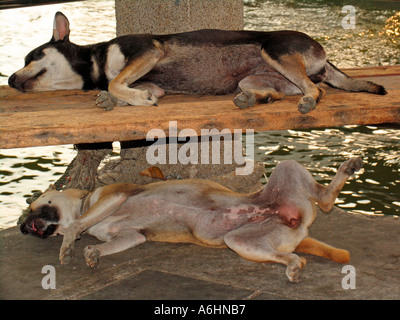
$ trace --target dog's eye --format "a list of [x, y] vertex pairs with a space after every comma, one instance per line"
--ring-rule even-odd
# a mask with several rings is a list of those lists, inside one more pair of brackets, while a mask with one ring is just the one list
[[40, 51], [35, 51], [32, 57], [33, 58], [31, 59], [36, 61], [42, 59], [44, 57], [44, 53], [41, 49]]
[[51, 201], [49, 199], [48, 204], [51, 204]]
[[25, 66], [26, 66], [33, 61], [37, 61], [44, 57], [44, 52], [41, 50], [35, 50], [31, 52], [25, 57]]

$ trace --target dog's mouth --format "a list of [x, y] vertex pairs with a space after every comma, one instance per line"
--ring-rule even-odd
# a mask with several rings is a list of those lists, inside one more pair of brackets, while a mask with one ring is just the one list
[[30, 234], [44, 239], [52, 235], [56, 232], [60, 225], [60, 218], [59, 209], [55, 206], [43, 205], [30, 212], [24, 222], [21, 224], [20, 229], [23, 234]]
[[36, 233], [40, 235], [43, 235], [44, 233], [44, 231], [43, 230], [39, 230], [37, 227], [36, 229], [35, 222], [34, 220], [31, 225], [32, 230]]
[[38, 219], [35, 219], [30, 222], [23, 222], [20, 227], [21, 232], [25, 235], [28, 234], [44, 239], [50, 236], [55, 233], [55, 232], [59, 225], [53, 224], [46, 225], [42, 220]]
[[10, 87], [14, 88], [22, 92], [32, 91], [34, 84], [38, 79], [38, 78], [48, 71], [44, 68], [44, 69], [40, 70], [35, 76], [26, 78], [22, 76], [17, 76], [16, 73], [15, 73], [9, 77], [8, 83]]

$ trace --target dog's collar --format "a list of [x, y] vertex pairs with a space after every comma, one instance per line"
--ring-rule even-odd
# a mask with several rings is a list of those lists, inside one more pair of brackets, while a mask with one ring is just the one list
[[90, 193], [89, 191], [88, 193], [87, 193], [82, 197], [81, 198], [80, 214], [82, 217], [85, 202], [87, 198]]

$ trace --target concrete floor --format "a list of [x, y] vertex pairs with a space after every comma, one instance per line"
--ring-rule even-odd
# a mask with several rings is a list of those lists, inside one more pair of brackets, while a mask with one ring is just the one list
[[[336, 208], [329, 216], [320, 212], [310, 231], [310, 236], [340, 248], [344, 248], [350, 251], [352, 258], [349, 264], [355, 268], [355, 289], [343, 289], [342, 280], [347, 274], [342, 272], [342, 265], [314, 256], [303, 254], [308, 263], [302, 271], [300, 283], [291, 284], [285, 276], [285, 266], [272, 263], [264, 264], [247, 261], [241, 258], [229, 249], [211, 249], [189, 244], [175, 244], [148, 242], [124, 252], [107, 257], [103, 257], [98, 268], [93, 270], [87, 267], [83, 259], [82, 250], [87, 244], [100, 243], [96, 238], [85, 235], [75, 245], [76, 255], [70, 265], [60, 265], [58, 261], [58, 251], [62, 240], [60, 236], [44, 240], [21, 234], [18, 228], [10, 228], [0, 232], [0, 299], [133, 299], [190, 300], [297, 299], [400, 299], [400, 219], [389, 217], [373, 217], [350, 214]], [[42, 268], [46, 265], [54, 266], [55, 270], [56, 289], [43, 289], [41, 282], [48, 273], [42, 273]]]

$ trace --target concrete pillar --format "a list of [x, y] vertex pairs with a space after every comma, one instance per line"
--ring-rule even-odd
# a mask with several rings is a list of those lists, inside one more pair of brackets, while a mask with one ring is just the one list
[[242, 30], [244, 25], [243, 8], [243, 0], [116, 0], [115, 5], [117, 25], [117, 36], [140, 33], [162, 34], [175, 33], [203, 29], [210, 29]]
[[[153, 34], [169, 34], [204, 29], [242, 30], [244, 26], [244, 15], [243, 0], [115, 0], [115, 4], [117, 28], [117, 36], [148, 33]], [[166, 165], [156, 165], [162, 172], [173, 179], [182, 178], [208, 178], [238, 192], [251, 192], [261, 189], [260, 179], [263, 175], [264, 167], [263, 163], [256, 163], [252, 174], [241, 176], [236, 175], [236, 168], [240, 167], [235, 163], [225, 163], [204, 165], [199, 158], [198, 164], [170, 164], [168, 159]], [[130, 142], [121, 142], [121, 157], [116, 163], [108, 163], [99, 174], [99, 185], [120, 182], [126, 182], [138, 184], [144, 184], [155, 181], [151, 178], [141, 176], [141, 172], [151, 166], [148, 162], [146, 153], [147, 147], [143, 147], [142, 141], [134, 141]], [[220, 142], [220, 159], [223, 159], [225, 140]], [[213, 147], [212, 152], [216, 152]]]

